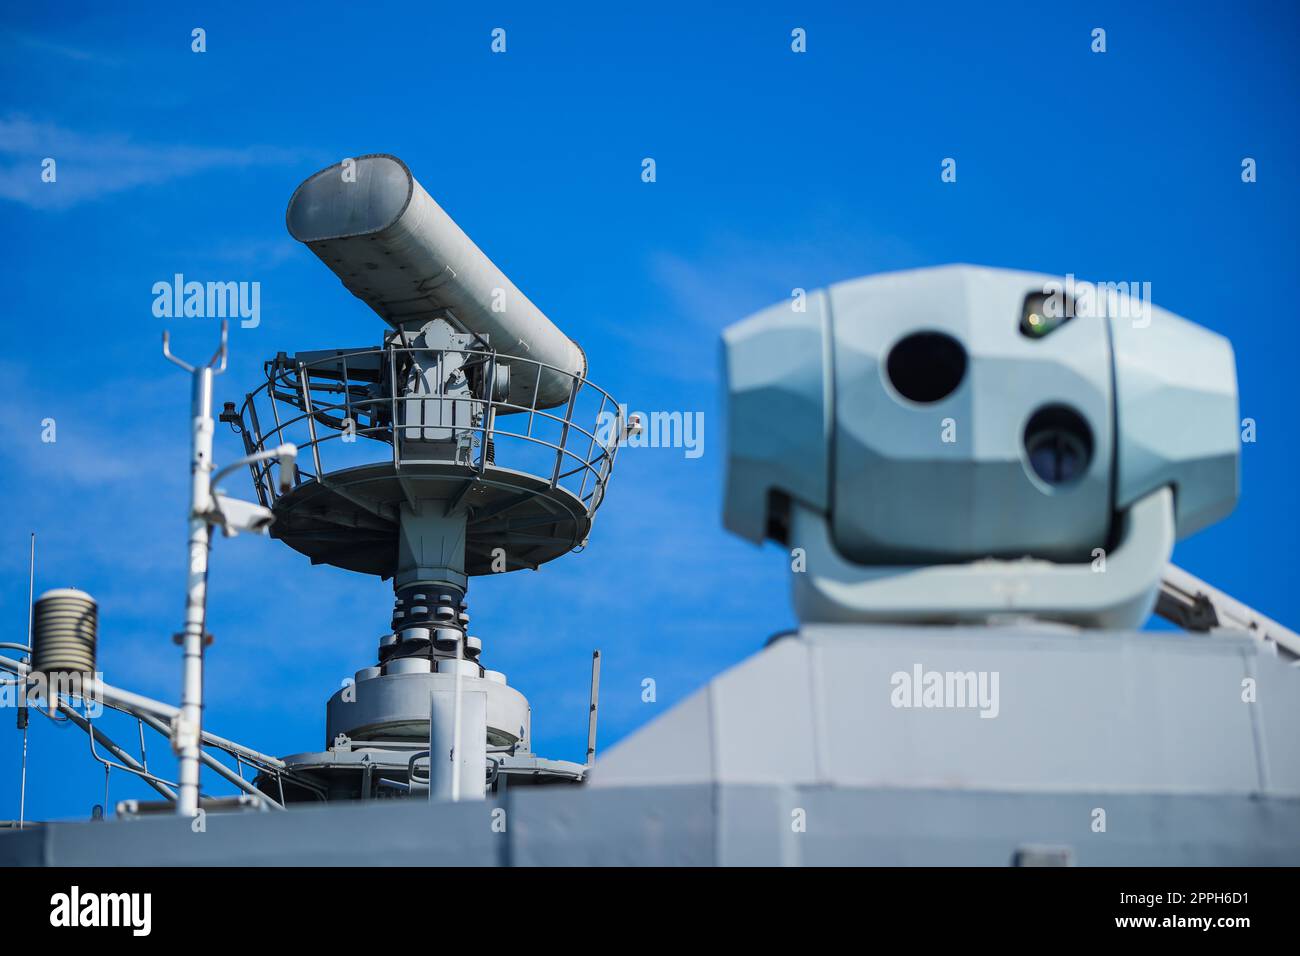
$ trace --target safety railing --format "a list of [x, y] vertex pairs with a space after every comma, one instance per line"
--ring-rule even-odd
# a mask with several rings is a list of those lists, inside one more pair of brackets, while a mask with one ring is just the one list
[[[249, 455], [292, 441], [299, 448], [295, 487], [354, 465], [369, 464], [390, 458], [396, 470], [429, 464], [457, 464], [481, 478], [490, 467], [526, 473], [573, 492], [591, 516], [599, 508], [627, 427], [624, 410], [608, 392], [583, 377], [541, 362], [478, 349], [427, 349], [393, 344], [385, 348], [336, 350], [297, 358], [282, 353], [264, 364], [266, 382], [247, 394], [238, 412], [221, 415], [241, 436]], [[281, 494], [273, 460], [249, 465], [256, 492], [263, 506], [271, 507]], [[556, 381], [568, 381], [568, 400], [545, 408], [538, 405], [544, 375], [551, 395]], [[405, 421], [414, 402], [424, 403], [423, 414], [436, 411], [439, 424]], [[432, 391], [403, 391], [413, 372], [432, 386]], [[459, 389], [446, 391], [450, 374], [463, 375]], [[515, 391], [532, 396], [527, 403], [510, 401], [512, 390]], [[375, 454], [375, 442], [391, 446], [383, 456]], [[424, 436], [430, 429], [445, 437], [433, 441]]]

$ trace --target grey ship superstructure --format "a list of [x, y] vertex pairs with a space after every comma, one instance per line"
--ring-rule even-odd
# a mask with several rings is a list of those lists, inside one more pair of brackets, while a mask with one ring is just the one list
[[[93, 682], [82, 689], [171, 736], [183, 763], [180, 784], [154, 778], [135, 757], [79, 718], [76, 694], [47, 694], [44, 705], [61, 711], [167, 798], [160, 815], [132, 802], [110, 823], [52, 824], [0, 836], [0, 861], [12, 863], [781, 864], [1232, 864], [1300, 862], [1299, 637], [1169, 563], [1175, 540], [1226, 516], [1239, 494], [1235, 361], [1227, 340], [1123, 292], [1034, 274], [961, 266], [863, 278], [779, 304], [729, 328], [723, 337], [728, 396], [726, 526], [743, 537], [789, 548], [799, 625], [594, 761], [597, 656], [587, 765], [534, 755], [527, 699], [489, 666], [490, 650], [469, 631], [467, 592], [472, 575], [537, 567], [584, 544], [629, 429], [613, 399], [589, 381], [585, 354], [498, 271], [393, 156], [371, 155], [331, 167], [306, 180], [289, 203], [288, 228], [389, 324], [377, 346], [278, 355], [266, 363], [266, 382], [218, 415], [242, 436], [247, 464], [258, 501], [239, 502], [211, 489], [211, 364], [197, 368], [192, 545], [212, 529], [265, 531], [318, 562], [392, 579], [395, 605], [374, 659], [328, 702], [324, 749], [279, 759], [213, 736], [198, 724], [203, 611], [191, 586], [181, 708]], [[93, 658], [93, 602], [79, 594], [42, 597], [32, 665], [0, 657], [24, 681], [86, 671]], [[198, 799], [199, 763], [241, 789], [234, 806]], [[1153, 609], [1189, 631], [1139, 631]], [[250, 782], [208, 752], [221, 751], [258, 771]]]

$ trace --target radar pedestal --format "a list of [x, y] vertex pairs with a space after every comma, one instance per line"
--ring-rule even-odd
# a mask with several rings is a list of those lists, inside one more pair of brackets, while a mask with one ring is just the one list
[[[259, 785], [288, 799], [354, 799], [440, 791], [439, 760], [429, 762], [432, 711], [434, 740], [458, 685], [468, 726], [479, 719], [486, 755], [480, 784], [474, 772], [462, 784], [467, 799], [510, 785], [579, 781], [586, 765], [542, 758], [531, 752], [531, 712], [527, 699], [486, 663], [484, 643], [469, 632], [468, 591], [472, 576], [538, 568], [585, 543], [611, 471], [620, 433], [617, 403], [594, 385], [575, 376], [562, 410], [516, 406], [491, 389], [499, 358], [481, 338], [466, 342], [440, 321], [385, 338], [383, 347], [280, 356], [266, 363], [267, 384], [248, 395], [240, 412], [226, 415], [252, 451], [295, 437], [303, 464], [291, 490], [280, 494], [268, 464], [252, 468], [256, 492], [277, 517], [270, 533], [313, 561], [392, 580], [394, 592], [390, 629], [380, 637], [374, 662], [362, 668], [327, 703], [326, 750], [286, 757], [293, 781], [263, 776]], [[329, 461], [375, 456], [379, 443], [389, 447], [381, 460], [331, 469]]]
[[260, 776], [258, 786], [291, 799], [373, 798], [427, 793], [478, 798], [507, 784], [580, 781], [586, 765], [543, 759], [531, 753], [529, 704], [500, 671], [486, 668], [483, 642], [470, 633], [466, 597], [471, 576], [537, 569], [586, 543], [624, 431], [619, 404], [587, 378], [586, 355], [479, 250], [395, 157], [375, 153], [323, 169], [300, 185], [287, 208], [287, 228], [389, 325], [378, 347], [340, 348], [277, 356], [264, 364], [265, 382], [220, 416], [241, 435], [249, 455], [290, 441], [299, 448], [297, 474], [272, 475], [277, 466], [264, 459], [249, 466], [260, 503], [275, 515], [270, 534], [318, 563], [392, 580], [395, 595], [390, 629], [379, 638], [375, 662], [362, 668], [327, 703], [326, 750], [286, 758], [290, 777]]

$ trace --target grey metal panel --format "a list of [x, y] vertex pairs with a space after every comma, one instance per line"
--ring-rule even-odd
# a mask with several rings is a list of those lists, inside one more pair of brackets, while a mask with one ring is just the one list
[[[1261, 655], [1253, 638], [1175, 634], [1074, 631], [1047, 627], [961, 628], [817, 626], [779, 643], [730, 670], [674, 710], [612, 748], [597, 765], [592, 785], [603, 787], [692, 782], [807, 784], [821, 782], [847, 787], [933, 787], [996, 791], [1254, 794], [1299, 795], [1300, 753], [1284, 739], [1293, 710], [1241, 702], [1241, 681], [1251, 669], [1270, 672], [1261, 685], [1272, 698], [1296, 696], [1300, 673], [1270, 655]], [[983, 719], [976, 708], [899, 708], [891, 702], [893, 674], [911, 674], [917, 664], [925, 671], [998, 673], [998, 715]], [[1268, 747], [1269, 776], [1262, 776], [1254, 721], [1258, 720]], [[815, 662], [811, 672], [798, 663], [801, 657]], [[811, 734], [804, 715], [816, 717]]]
[[762, 542], [767, 532], [770, 491], [778, 490], [825, 514], [829, 509], [831, 406], [829, 317], [825, 290], [810, 292], [804, 301], [806, 311], [796, 312], [792, 301], [773, 306], [723, 331], [723, 374], [728, 394], [726, 480], [723, 521], [728, 529], [754, 542]]
[[707, 785], [599, 790], [568, 788], [512, 793], [507, 807], [511, 866], [712, 866], [716, 858], [714, 842], [715, 824], [714, 787]]
[[[836, 784], [1017, 790], [1252, 793], [1259, 787], [1249, 710], [1237, 697], [1244, 671], [1243, 654], [1255, 652], [1250, 639], [1213, 641], [1182, 635], [1062, 634], [1003, 631], [880, 628], [849, 635], [818, 628], [809, 635], [822, 656], [824, 736], [834, 742]], [[895, 708], [891, 702], [891, 676], [900, 672], [912, 675], [917, 664], [925, 671], [998, 674], [997, 716], [984, 719], [976, 709]]]
[[718, 866], [800, 866], [804, 847], [800, 845], [805, 834], [796, 831], [794, 813], [807, 805], [799, 788], [761, 785], [721, 785], [716, 788], [717, 826], [716, 841]]
[[[55, 824], [43, 828], [49, 865], [68, 866], [278, 866], [282, 865], [431, 866], [441, 865], [476, 866], [496, 865], [501, 848], [491, 829], [490, 808], [482, 802], [433, 805], [415, 800], [407, 804], [384, 801], [382, 805], [358, 803], [302, 808], [283, 813], [207, 814], [205, 832], [193, 833], [189, 821], [170, 816], [137, 820]], [[6, 840], [0, 838], [0, 862], [7, 862]]]
[[[1158, 866], [1300, 865], [1300, 803], [1293, 801], [1261, 801], [1246, 797], [1205, 797], [1158, 795], [1018, 794], [940, 790], [906, 790], [802, 788], [792, 796], [806, 813], [807, 832], [794, 835], [795, 864], [808, 866], [865, 865], [1006, 866], [1018, 848], [1030, 844], [1070, 847], [1079, 866]], [[1093, 832], [1094, 809], [1105, 809], [1106, 832]], [[789, 829], [788, 806], [781, 805], [773, 825]]]
[[[817, 743], [813, 712], [817, 697], [813, 684], [814, 674], [806, 648], [791, 640], [778, 642], [762, 655], [762, 690], [754, 685], [755, 669], [743, 667], [725, 672], [710, 683], [712, 736], [714, 741], [714, 777], [720, 781], [784, 784], [817, 780], [815, 752]], [[782, 760], [776, 763], [772, 758], [774, 742], [780, 741]]]
[[[710, 781], [714, 772], [713, 737], [710, 728], [709, 688], [706, 687], [675, 706], [648, 726], [660, 729], [649, 735], [643, 729], [598, 758], [589, 777], [588, 787], [600, 788], [606, 785], [633, 786], [640, 784], [667, 785]], [[636, 746], [627, 746], [633, 740], [637, 740]]]
[[37, 866], [51, 865], [47, 852], [49, 844], [48, 835], [43, 826], [32, 827], [29, 823], [28, 828], [21, 830], [0, 830], [0, 867]]
[[[1284, 664], [1284, 658], [1262, 653], [1247, 660], [1247, 675], [1255, 681], [1255, 703], [1241, 703], [1242, 707], [1250, 711], [1257, 733], [1257, 745], [1262, 752], [1263, 772], [1269, 793], [1300, 794], [1300, 668], [1295, 660]], [[1236, 690], [1239, 699], [1245, 688], [1239, 686]]]
[[[1112, 321], [1115, 350], [1115, 384], [1119, 433], [1117, 506], [1123, 508], [1165, 483], [1177, 487], [1177, 524], [1180, 539], [1227, 516], [1234, 508], [1239, 491], [1240, 426], [1234, 353], [1229, 340], [1167, 311], [1148, 304], [1147, 314], [1138, 320], [1117, 318]], [[1128, 297], [1119, 297], [1119, 306], [1129, 302]]]
[[[1008, 865], [1017, 849], [1028, 844], [1068, 847], [1080, 865], [1300, 865], [1300, 801], [1239, 796], [1013, 793], [981, 791], [700, 784], [691, 786], [513, 792], [503, 808], [484, 804], [370, 803], [209, 818], [206, 834], [191, 834], [186, 820], [165, 819], [51, 825], [22, 833], [0, 833], [0, 865], [333, 865], [810, 865]], [[1105, 810], [1105, 832], [1093, 831], [1096, 809]], [[799, 810], [802, 830], [792, 825]]]

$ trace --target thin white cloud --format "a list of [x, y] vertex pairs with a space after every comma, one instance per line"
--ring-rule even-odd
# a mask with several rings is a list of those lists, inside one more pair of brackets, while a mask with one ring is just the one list
[[115, 67], [120, 66], [122, 61], [116, 57], [64, 44], [53, 43], [33, 35], [11, 32], [10, 36], [24, 46], [34, 50], [74, 61], [104, 66]]
[[[61, 209], [137, 187], [148, 186], [214, 170], [292, 163], [303, 158], [298, 151], [273, 147], [251, 146], [234, 148], [140, 143], [125, 134], [83, 134], [54, 124], [12, 114], [0, 119], [0, 198], [40, 209]], [[56, 180], [50, 183], [41, 179], [44, 159], [55, 159]]]
[[250, 239], [225, 242], [206, 252], [212, 259], [243, 266], [254, 265], [266, 268], [274, 267], [300, 254], [301, 248], [297, 243], [286, 238], [274, 239]]

